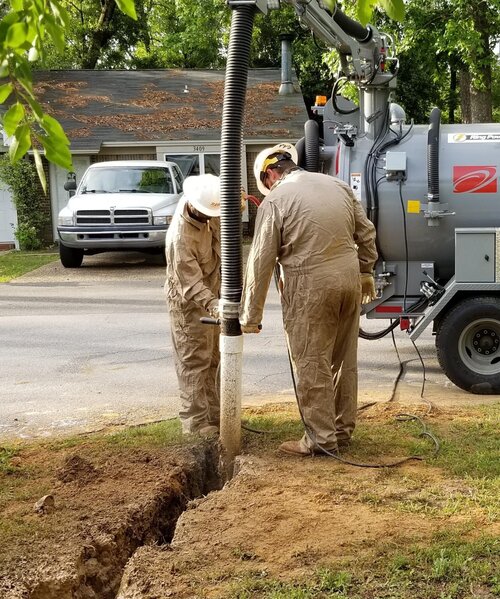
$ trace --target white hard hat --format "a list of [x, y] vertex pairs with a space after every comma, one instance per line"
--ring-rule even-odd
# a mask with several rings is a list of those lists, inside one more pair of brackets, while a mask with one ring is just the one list
[[211, 174], [205, 174], [203, 175], [187, 177], [184, 182], [183, 187], [185, 198], [196, 210], [205, 215], [211, 217], [215, 217], [220, 216], [220, 182], [219, 177]]
[[298, 154], [294, 145], [290, 143], [284, 142], [263, 150], [258, 155], [254, 163], [254, 176], [259, 190], [263, 195], [267, 195], [270, 190], [263, 184], [263, 178], [266, 171], [269, 166], [285, 158], [292, 160], [296, 165], [298, 162]]

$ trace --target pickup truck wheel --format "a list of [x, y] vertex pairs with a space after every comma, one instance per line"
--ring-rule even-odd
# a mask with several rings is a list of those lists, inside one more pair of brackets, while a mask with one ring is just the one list
[[80, 249], [67, 247], [60, 243], [59, 246], [59, 252], [60, 258], [62, 265], [66, 268], [79, 268], [82, 264], [84, 252]]
[[500, 298], [494, 297], [473, 297], [464, 300], [457, 304], [444, 317], [439, 324], [436, 337], [437, 354], [440, 365], [449, 379], [459, 387], [467, 391], [478, 394], [495, 394], [500, 393]]

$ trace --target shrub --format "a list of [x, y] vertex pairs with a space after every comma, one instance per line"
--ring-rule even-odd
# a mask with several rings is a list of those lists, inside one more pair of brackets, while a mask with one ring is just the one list
[[10, 190], [17, 212], [18, 224], [15, 235], [19, 242], [20, 250], [36, 250], [42, 247], [43, 230], [49, 220], [43, 209], [43, 194], [40, 189], [38, 176], [35, 165], [30, 160], [21, 160], [13, 164], [7, 155], [0, 157], [0, 179]]

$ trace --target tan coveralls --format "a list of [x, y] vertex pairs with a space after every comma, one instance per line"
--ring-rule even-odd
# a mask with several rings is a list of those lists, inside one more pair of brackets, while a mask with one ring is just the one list
[[206, 224], [191, 218], [185, 207], [177, 211], [170, 226], [166, 244], [167, 276], [165, 286], [168, 307], [170, 312], [172, 342], [174, 348], [175, 366], [180, 390], [181, 408], [179, 413], [184, 433], [193, 433], [208, 425], [219, 425], [219, 399], [216, 387], [216, 374], [219, 362], [219, 328], [200, 323], [200, 317], [209, 315], [208, 311], [211, 306], [217, 305], [220, 287], [220, 218], [212, 218]]
[[277, 259], [282, 268], [284, 282], [281, 300], [285, 330], [296, 373], [298, 402], [309, 435], [305, 434], [301, 442], [311, 450], [316, 443], [326, 449], [335, 449], [338, 441], [349, 440], [355, 425], [357, 404], [357, 345], [361, 295], [360, 272], [371, 274], [376, 259], [375, 230], [347, 184], [330, 176], [293, 169], [275, 184], [258, 209], [254, 237], [245, 273], [240, 321], [244, 325], [257, 325], [261, 323], [266, 295]]

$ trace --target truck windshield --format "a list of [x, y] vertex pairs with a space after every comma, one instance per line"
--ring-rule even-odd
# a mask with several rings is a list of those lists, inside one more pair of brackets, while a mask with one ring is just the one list
[[155, 193], [170, 194], [174, 193], [174, 188], [171, 175], [168, 168], [158, 167], [121, 167], [112, 167], [89, 169], [81, 183], [80, 193]]

